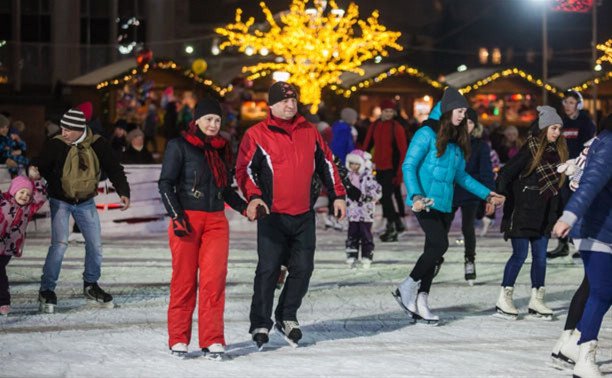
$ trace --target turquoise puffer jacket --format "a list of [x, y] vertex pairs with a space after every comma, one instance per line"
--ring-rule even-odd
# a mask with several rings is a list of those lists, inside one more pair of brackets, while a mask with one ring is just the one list
[[415, 134], [411, 142], [402, 167], [404, 180], [407, 190], [407, 205], [412, 206], [412, 198], [416, 195], [434, 199], [433, 209], [449, 214], [452, 210], [454, 182], [470, 192], [484, 200], [492, 192], [465, 172], [466, 161], [460, 148], [454, 143], [448, 143], [445, 153], [439, 158], [437, 157], [436, 140], [436, 134], [430, 126], [423, 126]]

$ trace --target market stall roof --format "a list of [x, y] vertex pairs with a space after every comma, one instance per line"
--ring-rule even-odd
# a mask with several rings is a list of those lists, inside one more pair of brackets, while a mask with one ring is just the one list
[[76, 78], [68, 82], [69, 85], [78, 85], [89, 86], [96, 85], [105, 80], [118, 76], [127, 71], [128, 71], [137, 66], [136, 58], [131, 58], [113, 63], [98, 69]]
[[594, 71], [572, 71], [556, 76], [549, 79], [549, 83], [565, 91], [566, 90], [575, 87], [580, 86], [584, 83], [596, 78], [603, 76], [602, 73], [592, 72]]
[[445, 76], [445, 83], [450, 86], [456, 88], [461, 88], [478, 81], [494, 73], [499, 70], [496, 68], [476, 68], [474, 69], [469, 69], [465, 71], [461, 72], [456, 72], [449, 74]]
[[354, 85], [360, 82], [374, 77], [382, 73], [390, 70], [395, 64], [388, 63], [386, 64], [363, 64], [360, 68], [364, 70], [364, 75], [360, 75], [355, 73], [349, 72], [344, 72], [340, 77], [341, 82], [342, 80], [341, 86], [345, 88], [349, 88]]
[[545, 83], [540, 79], [527, 72], [516, 67], [511, 68], [479, 68], [468, 70], [461, 72], [454, 72], [446, 76], [444, 83], [457, 88], [465, 95], [471, 91], [487, 86], [499, 79], [501, 79], [507, 83], [509, 82], [502, 79], [508, 79], [512, 77], [517, 77], [531, 84], [540, 87], [544, 87], [547, 91], [561, 96], [563, 91], [550, 83]]

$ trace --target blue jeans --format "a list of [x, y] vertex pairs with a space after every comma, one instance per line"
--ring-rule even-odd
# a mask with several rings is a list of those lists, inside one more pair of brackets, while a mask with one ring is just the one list
[[532, 255], [531, 278], [532, 288], [538, 288], [544, 286], [546, 270], [546, 252], [549, 239], [543, 236], [539, 237], [525, 238], [511, 238], [511, 242], [513, 249], [513, 253], [505, 267], [502, 285], [504, 287], [513, 287], [520, 271], [527, 256], [530, 242], [531, 243]]
[[85, 240], [85, 269], [83, 275], [83, 280], [90, 283], [97, 282], [101, 273], [102, 252], [101, 229], [100, 222], [95, 203], [93, 199], [75, 205], [50, 197], [51, 221], [51, 227], [52, 233], [51, 244], [44, 264], [40, 290], [54, 290], [60, 273], [62, 261], [68, 246], [68, 239], [70, 231], [69, 220], [71, 213], [80, 229]]
[[577, 326], [581, 333], [579, 344], [597, 339], [599, 333], [603, 318], [612, 305], [612, 274], [612, 254], [601, 252], [582, 251], [581, 249], [580, 253], [583, 260], [586, 272], [590, 285], [589, 296], [581, 319]]

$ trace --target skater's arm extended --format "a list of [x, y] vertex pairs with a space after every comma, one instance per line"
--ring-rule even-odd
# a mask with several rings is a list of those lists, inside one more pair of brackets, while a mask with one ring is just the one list
[[184, 163], [184, 157], [182, 149], [177, 144], [177, 139], [170, 141], [167, 145], [162, 164], [162, 168], [158, 185], [159, 191], [161, 195], [162, 201], [169, 215], [174, 219], [175, 219], [183, 214], [183, 209], [176, 195], [176, 187], [182, 170], [181, 168]]
[[240, 145], [236, 163], [236, 178], [239, 188], [249, 203], [254, 198], [262, 198], [262, 191], [258, 184], [256, 178], [261, 172], [264, 155], [261, 149], [251, 137], [249, 131], [247, 130]]
[[486, 187], [476, 180], [465, 171], [465, 167], [466, 163], [464, 158], [461, 157], [456, 167], [455, 180], [456, 183], [469, 192], [475, 195], [484, 200], [486, 199], [491, 192], [491, 190]]
[[417, 176], [417, 170], [425, 158], [429, 150], [431, 139], [435, 134], [429, 132], [424, 128], [422, 128], [417, 131], [408, 148], [402, 167], [403, 175], [408, 194], [408, 199], [411, 200], [415, 196], [425, 197], [424, 191], [421, 187], [420, 182]]

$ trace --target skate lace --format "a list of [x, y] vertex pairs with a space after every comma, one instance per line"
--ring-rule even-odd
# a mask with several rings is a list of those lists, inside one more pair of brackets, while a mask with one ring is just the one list
[[283, 325], [286, 333], [288, 334], [289, 333], [294, 329], [300, 329], [300, 326], [298, 322], [296, 321], [283, 321]]

